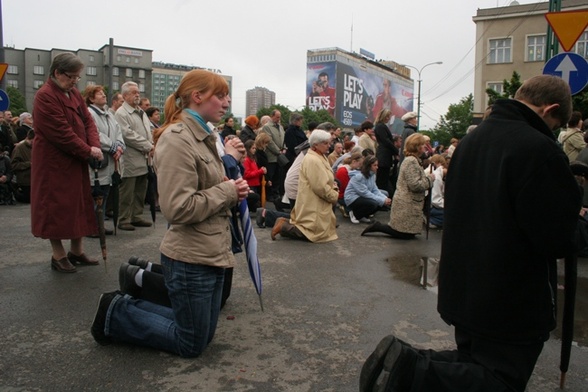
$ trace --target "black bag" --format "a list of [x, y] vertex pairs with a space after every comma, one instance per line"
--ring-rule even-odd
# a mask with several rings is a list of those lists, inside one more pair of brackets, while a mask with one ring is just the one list
[[279, 166], [284, 167], [288, 165], [290, 161], [289, 160], [286, 156], [285, 154], [280, 153], [277, 157], [277, 164], [278, 162]]

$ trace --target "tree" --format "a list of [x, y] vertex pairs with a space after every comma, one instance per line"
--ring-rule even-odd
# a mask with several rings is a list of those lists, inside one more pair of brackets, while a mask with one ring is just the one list
[[488, 105], [492, 105], [497, 99], [508, 98], [513, 98], [516, 92], [522, 84], [520, 80], [520, 75], [514, 70], [509, 82], [505, 78], [503, 81], [503, 90], [502, 94], [497, 93], [496, 91], [490, 88], [485, 89], [488, 96]]
[[441, 117], [439, 122], [436, 126], [433, 131], [429, 133], [431, 139], [447, 146], [451, 138], [456, 138], [461, 139], [466, 133], [467, 128], [472, 124], [473, 116], [473, 95], [469, 93], [469, 95], [461, 99], [458, 104], [452, 104], [449, 106], [447, 114]]
[[7, 90], [7, 94], [9, 98], [10, 102], [10, 109], [14, 117], [18, 116], [22, 113], [27, 111], [25, 98], [17, 88], [8, 85]]

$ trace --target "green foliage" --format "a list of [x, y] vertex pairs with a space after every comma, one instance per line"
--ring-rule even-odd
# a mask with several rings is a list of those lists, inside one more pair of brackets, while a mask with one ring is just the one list
[[581, 92], [577, 94], [572, 97], [573, 105], [573, 110], [581, 112], [584, 119], [588, 118], [588, 85]]
[[10, 105], [9, 110], [11, 110], [13, 117], [19, 116], [22, 113], [27, 111], [25, 98], [17, 88], [10, 86], [8, 86], [6, 91], [10, 101]]
[[448, 146], [451, 138], [456, 138], [461, 139], [465, 134], [468, 127], [472, 124], [473, 116], [473, 95], [469, 93], [469, 95], [461, 99], [458, 104], [452, 104], [449, 106], [447, 114], [441, 117], [439, 122], [432, 132], [427, 132], [433, 141], [437, 141], [441, 144]]
[[[327, 110], [314, 111], [306, 107], [298, 112], [303, 115], [304, 119], [302, 127], [304, 129], [308, 128], [307, 124], [314, 121], [318, 123], [327, 122], [331, 122], [336, 125], [340, 126], [330, 114]], [[265, 115], [270, 116], [273, 110], [279, 110], [281, 113], [281, 123], [284, 128], [287, 128], [292, 111], [286, 106], [280, 104], [276, 104], [266, 108], [259, 109], [256, 114], [258, 118], [260, 118]]]
[[522, 84], [520, 79], [520, 75], [514, 70], [510, 80], [503, 79], [503, 93], [499, 94], [494, 90], [489, 88], [485, 90], [488, 96], [488, 105], [492, 105], [496, 100], [504, 98], [513, 98], [515, 94], [518, 89]]

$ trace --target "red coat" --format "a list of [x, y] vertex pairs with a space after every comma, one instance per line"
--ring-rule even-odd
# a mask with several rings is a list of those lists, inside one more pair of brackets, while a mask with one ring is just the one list
[[49, 239], [73, 239], [96, 233], [97, 223], [94, 211], [91, 185], [88, 174], [88, 158], [90, 158], [91, 146], [100, 147], [99, 136], [93, 120], [78, 90], [74, 88], [69, 93], [69, 99], [51, 78], [35, 94], [33, 116], [35, 123], [35, 139], [31, 162], [31, 222], [33, 236]]
[[261, 179], [264, 174], [263, 170], [258, 167], [256, 162], [250, 158], [246, 157], [243, 163], [244, 168], [244, 172], [243, 177], [247, 182], [249, 186], [261, 186]]

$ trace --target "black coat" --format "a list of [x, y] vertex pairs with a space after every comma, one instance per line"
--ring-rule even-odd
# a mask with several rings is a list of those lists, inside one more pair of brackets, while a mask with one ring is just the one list
[[378, 163], [379, 167], [386, 168], [391, 168], [393, 163], [393, 157], [398, 155], [399, 151], [394, 145], [391, 132], [386, 124], [382, 122], [376, 124], [374, 130], [377, 142], [376, 157], [378, 159]]
[[249, 140], [255, 140], [256, 136], [257, 136], [253, 129], [247, 125], [245, 125], [241, 130], [239, 136], [240, 140], [244, 143]]
[[570, 170], [567, 158], [555, 142], [554, 136], [543, 120], [527, 106], [515, 100], [500, 100], [494, 104], [492, 112], [474, 131], [463, 138], [452, 157], [445, 184], [445, 211], [439, 279], [438, 309], [443, 319], [474, 335], [501, 341], [524, 342], [546, 340], [556, 324], [554, 306], [556, 287], [555, 258], [564, 256], [571, 248], [571, 241], [581, 204], [580, 190]]
[[308, 140], [304, 132], [301, 127], [291, 124], [290, 124], [285, 132], [284, 140], [284, 144], [287, 148], [286, 155], [290, 161], [290, 163], [294, 161], [297, 155], [295, 151], [295, 147]]

